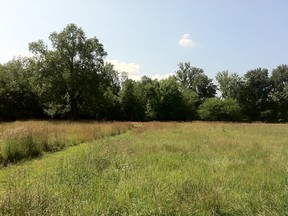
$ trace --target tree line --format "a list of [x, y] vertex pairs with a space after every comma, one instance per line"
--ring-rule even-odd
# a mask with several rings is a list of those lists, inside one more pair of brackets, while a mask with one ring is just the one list
[[72, 119], [119, 120], [128, 121], [149, 121], [154, 120], [167, 121], [171, 120], [180, 121], [200, 120], [221, 121], [252, 121], [275, 122], [288, 122], [288, 65], [280, 65], [272, 71], [270, 77], [267, 69], [259, 68], [249, 71], [242, 76], [228, 71], [218, 72], [215, 78], [217, 85], [205, 74], [203, 69], [192, 66], [190, 62], [179, 63], [174, 75], [162, 80], [152, 79], [146, 76], [137, 81], [128, 78], [127, 73], [117, 71], [111, 63], [105, 63], [104, 59], [107, 55], [103, 46], [96, 37], [87, 38], [83, 30], [74, 24], [69, 24], [60, 33], [54, 32], [49, 35], [52, 46], [52, 50], [41, 40], [29, 44], [29, 50], [33, 53], [33, 57], [27, 58], [16, 58], [4, 64], [0, 64], [0, 120], [9, 120], [39, 118]]

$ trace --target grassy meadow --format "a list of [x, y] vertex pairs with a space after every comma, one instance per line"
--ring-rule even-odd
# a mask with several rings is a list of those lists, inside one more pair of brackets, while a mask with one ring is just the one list
[[130, 123], [119, 123], [115, 122], [111, 123], [88, 122], [50, 121], [19, 121], [17, 122], [0, 124], [0, 163], [5, 165], [16, 162], [20, 160], [25, 160], [40, 156], [46, 152], [53, 152], [61, 150], [67, 147], [77, 145], [81, 143], [112, 135], [117, 135], [130, 129], [134, 126]]
[[[86, 142], [51, 154], [46, 154], [33, 160], [0, 168], [0, 214], [5, 215], [270, 215], [288, 215], [288, 124], [252, 124], [206, 123], [199, 122], [187, 123], [165, 123], [153, 122], [135, 124], [133, 129], [115, 136], [104, 136], [95, 140], [84, 125], [80, 126], [76, 124], [66, 129], [71, 132], [71, 138], [59, 128], [52, 133], [57, 137], [62, 137], [68, 143], [74, 143], [74, 135], [79, 142]], [[0, 125], [0, 133], [5, 134], [8, 127], [12, 129], [14, 124]], [[81, 128], [85, 128], [78, 135], [72, 127]], [[30, 125], [33, 129], [34, 122], [25, 122], [23, 128]], [[58, 124], [52, 126], [48, 123], [42, 122], [52, 128]]]

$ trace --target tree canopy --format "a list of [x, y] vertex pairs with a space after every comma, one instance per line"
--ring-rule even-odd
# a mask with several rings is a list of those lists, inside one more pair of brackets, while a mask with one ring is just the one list
[[180, 62], [173, 76], [160, 80], [154, 79], [144, 76], [138, 81], [130, 79], [125, 71], [117, 71], [111, 63], [105, 63], [106, 52], [103, 46], [96, 37], [87, 38], [83, 29], [78, 27], [74, 24], [69, 24], [62, 31], [50, 33], [51, 48], [41, 40], [29, 43], [29, 49], [34, 57], [26, 58], [15, 58], [5, 63], [0, 65], [0, 120], [10, 120], [36, 118], [117, 120], [140, 121], [160, 120], [165, 121], [171, 120], [182, 121], [190, 120], [231, 121], [247, 121], [288, 122], [288, 65], [280, 65], [271, 71], [271, 76], [266, 68], [258, 68], [247, 71], [243, 76], [227, 71], [219, 71], [215, 77], [216, 83], [206, 75], [203, 69], [195, 67], [189, 62]]
[[52, 44], [52, 50], [48, 50], [43, 41], [33, 42], [28, 45], [31, 52], [38, 56], [39, 62], [39, 72], [45, 85], [44, 98], [47, 99], [45, 102], [47, 112], [53, 115], [58, 114], [71, 117], [72, 118], [76, 118], [82, 115], [87, 115], [92, 106], [97, 106], [98, 104], [97, 97], [101, 90], [101, 78], [103, 78], [101, 68], [104, 63], [104, 58], [106, 55], [103, 46], [96, 37], [92, 38], [86, 38], [84, 31], [76, 26], [75, 24], [69, 24], [64, 30], [58, 33], [54, 32], [50, 34], [49, 38]]

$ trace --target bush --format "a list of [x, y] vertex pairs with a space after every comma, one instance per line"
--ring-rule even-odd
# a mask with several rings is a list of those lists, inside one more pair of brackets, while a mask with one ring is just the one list
[[205, 100], [203, 104], [200, 105], [198, 112], [199, 115], [202, 120], [215, 121], [240, 121], [241, 119], [241, 109], [238, 103], [235, 99], [228, 98], [223, 100], [219, 98], [210, 98]]

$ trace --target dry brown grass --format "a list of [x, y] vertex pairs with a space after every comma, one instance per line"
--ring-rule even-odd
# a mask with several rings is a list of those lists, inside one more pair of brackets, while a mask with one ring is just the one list
[[133, 127], [132, 123], [116, 122], [82, 122], [60, 121], [16, 121], [18, 122], [0, 124], [0, 162], [5, 164], [23, 159], [37, 156], [43, 154], [43, 152], [58, 151], [66, 147], [89, 141], [103, 137], [122, 133]]

